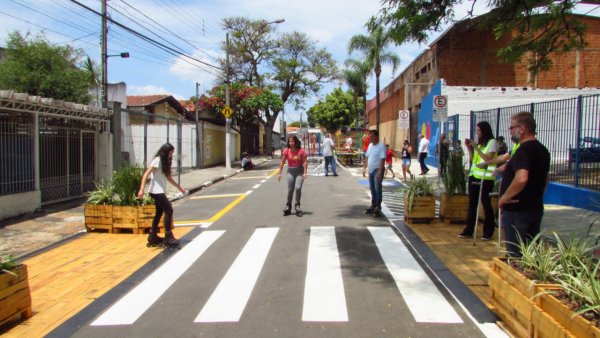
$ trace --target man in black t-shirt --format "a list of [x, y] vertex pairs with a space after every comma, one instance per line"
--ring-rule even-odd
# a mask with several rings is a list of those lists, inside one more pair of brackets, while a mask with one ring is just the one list
[[540, 227], [543, 214], [543, 196], [546, 185], [550, 162], [550, 155], [546, 147], [535, 138], [536, 124], [530, 112], [521, 112], [511, 116], [510, 131], [512, 141], [521, 144], [507, 164], [501, 185], [499, 207], [502, 211], [502, 225], [505, 231], [506, 249], [509, 256], [521, 257], [521, 252], [518, 245], [519, 241], [528, 242], [540, 232]]

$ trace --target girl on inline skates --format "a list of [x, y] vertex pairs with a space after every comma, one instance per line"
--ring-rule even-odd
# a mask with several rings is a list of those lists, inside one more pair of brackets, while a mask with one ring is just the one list
[[[155, 200], [156, 211], [148, 237], [148, 246], [179, 247], [179, 241], [175, 239], [172, 232], [173, 226], [173, 209], [171, 203], [166, 195], [168, 182], [177, 188], [183, 195], [187, 195], [188, 191], [182, 188], [178, 183], [174, 181], [171, 175], [171, 167], [174, 148], [170, 143], [166, 143], [161, 146], [159, 150], [143, 175], [138, 195], [138, 199], [144, 196], [145, 184], [150, 175], [149, 195]], [[164, 212], [165, 238], [158, 237], [158, 224]]]
[[297, 136], [293, 135], [288, 138], [287, 147], [282, 153], [282, 157], [280, 162], [277, 180], [280, 181], [283, 168], [287, 160], [288, 163], [287, 176], [288, 189], [287, 202], [284, 211], [284, 216], [290, 215], [291, 211], [291, 205], [294, 192], [295, 190], [296, 196], [295, 211], [297, 216], [302, 216], [302, 212], [300, 204], [302, 185], [307, 176], [307, 155], [304, 149], [301, 148], [301, 144]]

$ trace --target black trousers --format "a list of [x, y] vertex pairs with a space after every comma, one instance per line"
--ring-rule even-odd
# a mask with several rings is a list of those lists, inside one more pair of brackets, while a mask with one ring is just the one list
[[427, 153], [425, 152], [421, 152], [420, 154], [419, 152], [418, 160], [420, 165], [421, 171], [421, 173], [425, 173], [429, 171], [429, 168], [426, 166], [425, 161], [426, 157], [427, 159]]
[[173, 209], [171, 203], [168, 199], [165, 193], [159, 194], [154, 194], [150, 193], [150, 196], [154, 199], [155, 203], [156, 209], [155, 215], [152, 224], [152, 231], [158, 234], [158, 225], [164, 212], [165, 217], [164, 220], [165, 232], [172, 231], [171, 227], [173, 216]]
[[[481, 203], [483, 207], [485, 215], [485, 219], [483, 231], [483, 237], [489, 238], [493, 236], [495, 228], [495, 223], [490, 194], [493, 190], [494, 184], [494, 180], [483, 180], [481, 187], [482, 190], [481, 195]], [[476, 220], [480, 185], [478, 184], [482, 181], [472, 176], [469, 176], [468, 183], [469, 206], [467, 220], [467, 224], [462, 233], [463, 235], [470, 236], [473, 234]]]

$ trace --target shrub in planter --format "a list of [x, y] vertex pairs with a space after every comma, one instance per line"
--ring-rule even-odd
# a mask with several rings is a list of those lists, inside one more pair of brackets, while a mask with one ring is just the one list
[[31, 303], [31, 296], [28, 282], [27, 269], [26, 265], [22, 264], [17, 264], [11, 255], [0, 254], [0, 326], [13, 321], [29, 318], [32, 314]]
[[405, 219], [431, 219], [435, 218], [435, 199], [433, 193], [433, 183], [424, 178], [422, 178], [407, 182], [406, 187], [401, 189], [404, 199], [404, 213]]
[[466, 222], [468, 210], [468, 195], [466, 194], [467, 174], [464, 168], [463, 156], [458, 151], [452, 151], [449, 155], [446, 166], [446, 170], [442, 175], [442, 181], [446, 192], [441, 195], [440, 216], [442, 220], [447, 219], [451, 221], [459, 221]]

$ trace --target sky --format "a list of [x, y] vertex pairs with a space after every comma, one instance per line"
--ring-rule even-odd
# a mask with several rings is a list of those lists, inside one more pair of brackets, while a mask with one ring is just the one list
[[[224, 53], [220, 48], [226, 36], [221, 24], [223, 18], [241, 16], [258, 20], [274, 21], [282, 18], [286, 21], [277, 25], [277, 32], [304, 32], [321, 48], [326, 48], [333, 56], [340, 68], [349, 56], [347, 50], [348, 42], [353, 35], [367, 34], [364, 25], [370, 17], [377, 14], [381, 7], [380, 0], [308, 0], [296, 1], [274, 0], [108, 0], [108, 13], [112, 19], [161, 43], [180, 50], [197, 60], [214, 65]], [[108, 54], [113, 56], [128, 51], [130, 58], [108, 57], [108, 83], [126, 82], [128, 95], [170, 94], [179, 99], [188, 99], [196, 94], [196, 83], [200, 84], [200, 95], [215, 85], [216, 71], [210, 67], [190, 59], [170, 54], [136, 37], [114, 24], [110, 24], [108, 36]], [[17, 30], [35, 35], [43, 31], [48, 41], [57, 44], [69, 44], [81, 50], [100, 64], [101, 56], [100, 36], [101, 21], [99, 16], [69, 0], [0, 0], [0, 46], [4, 47], [8, 33]], [[390, 49], [402, 59], [399, 69], [393, 75], [390, 66], [384, 66], [380, 81], [382, 89], [426, 48], [428, 44], [407, 43]], [[317, 102], [318, 97], [312, 97], [307, 100], [304, 110], [295, 111], [290, 105], [286, 107], [285, 119], [288, 123], [299, 119], [301, 113]], [[76, 0], [99, 14], [101, 10], [101, 0]], [[455, 18], [463, 18], [472, 5], [472, 1], [465, 1], [464, 5], [456, 9]], [[473, 9], [476, 16], [488, 11], [483, 1], [478, 1]], [[325, 85], [319, 96], [323, 97], [340, 84], [336, 82]], [[369, 80], [369, 98], [374, 96], [375, 81], [374, 77]], [[440, 33], [432, 33], [428, 42], [433, 41]]]

